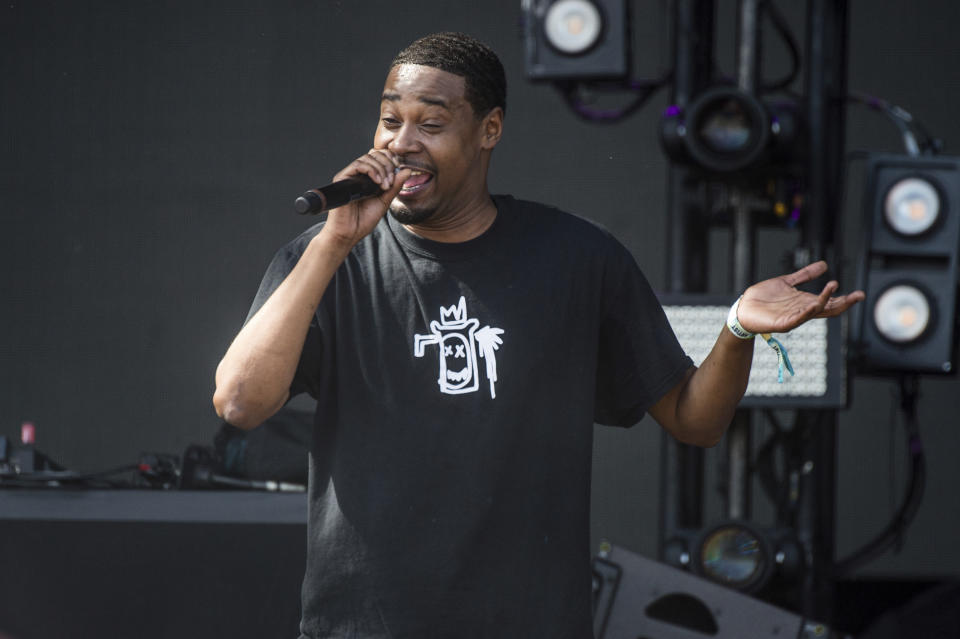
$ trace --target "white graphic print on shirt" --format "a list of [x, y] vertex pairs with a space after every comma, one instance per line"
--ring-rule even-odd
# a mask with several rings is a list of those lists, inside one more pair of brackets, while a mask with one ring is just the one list
[[496, 359], [495, 352], [502, 343], [503, 329], [486, 326], [478, 330], [479, 320], [467, 317], [465, 297], [461, 296], [457, 306], [440, 307], [440, 323], [435, 320], [430, 323], [431, 334], [415, 334], [414, 353], [416, 357], [424, 357], [425, 346], [436, 344], [439, 348], [439, 373], [438, 382], [441, 392], [447, 394], [460, 394], [478, 391], [479, 386], [478, 353], [485, 360], [491, 398], [495, 398], [495, 383], [497, 379]]

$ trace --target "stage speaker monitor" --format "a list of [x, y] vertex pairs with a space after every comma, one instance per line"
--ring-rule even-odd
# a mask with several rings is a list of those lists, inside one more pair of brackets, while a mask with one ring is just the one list
[[708, 636], [717, 639], [784, 639], [788, 637], [804, 639], [840, 639], [828, 627], [738, 592], [615, 546], [605, 544], [594, 562], [594, 634], [596, 639], [703, 639]]
[[859, 285], [866, 293], [866, 301], [857, 310], [855, 350], [858, 372], [870, 374], [897, 374], [901, 373], [942, 374], [955, 372], [957, 353], [956, 311], [957, 307], [958, 255], [960, 248], [960, 157], [875, 155], [869, 158], [864, 205], [866, 235], [860, 262]]
[[628, 73], [629, 46], [627, 5], [625, 0], [521, 0], [526, 75], [531, 80], [613, 79], [626, 77]]

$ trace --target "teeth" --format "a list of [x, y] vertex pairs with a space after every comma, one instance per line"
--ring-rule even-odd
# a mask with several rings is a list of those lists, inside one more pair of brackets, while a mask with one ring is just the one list
[[459, 371], [453, 371], [447, 370], [447, 377], [449, 381], [460, 382], [470, 379], [470, 371], [467, 367]]
[[[427, 171], [423, 171], [415, 169], [408, 167], [402, 167], [410, 170], [410, 175], [408, 179], [418, 176], [425, 175], [430, 175]], [[410, 192], [420, 188], [424, 185], [420, 184], [419, 185], [408, 187], [405, 186], [401, 188], [401, 191], [406, 192]], [[397, 171], [402, 170], [398, 168]]]

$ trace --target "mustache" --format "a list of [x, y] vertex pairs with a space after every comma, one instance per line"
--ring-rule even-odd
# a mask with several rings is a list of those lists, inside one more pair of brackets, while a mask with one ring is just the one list
[[405, 158], [401, 156], [398, 158], [399, 164], [397, 170], [406, 168], [433, 173], [437, 172], [432, 166], [426, 163], [419, 161]]

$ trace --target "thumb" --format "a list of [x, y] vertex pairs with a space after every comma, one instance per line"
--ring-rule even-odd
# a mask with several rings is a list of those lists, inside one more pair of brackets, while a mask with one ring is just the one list
[[379, 197], [379, 198], [384, 204], [388, 206], [401, 190], [405, 181], [409, 178], [412, 173], [412, 170], [408, 168], [404, 168], [394, 174], [392, 183], [390, 188], [384, 191]]

